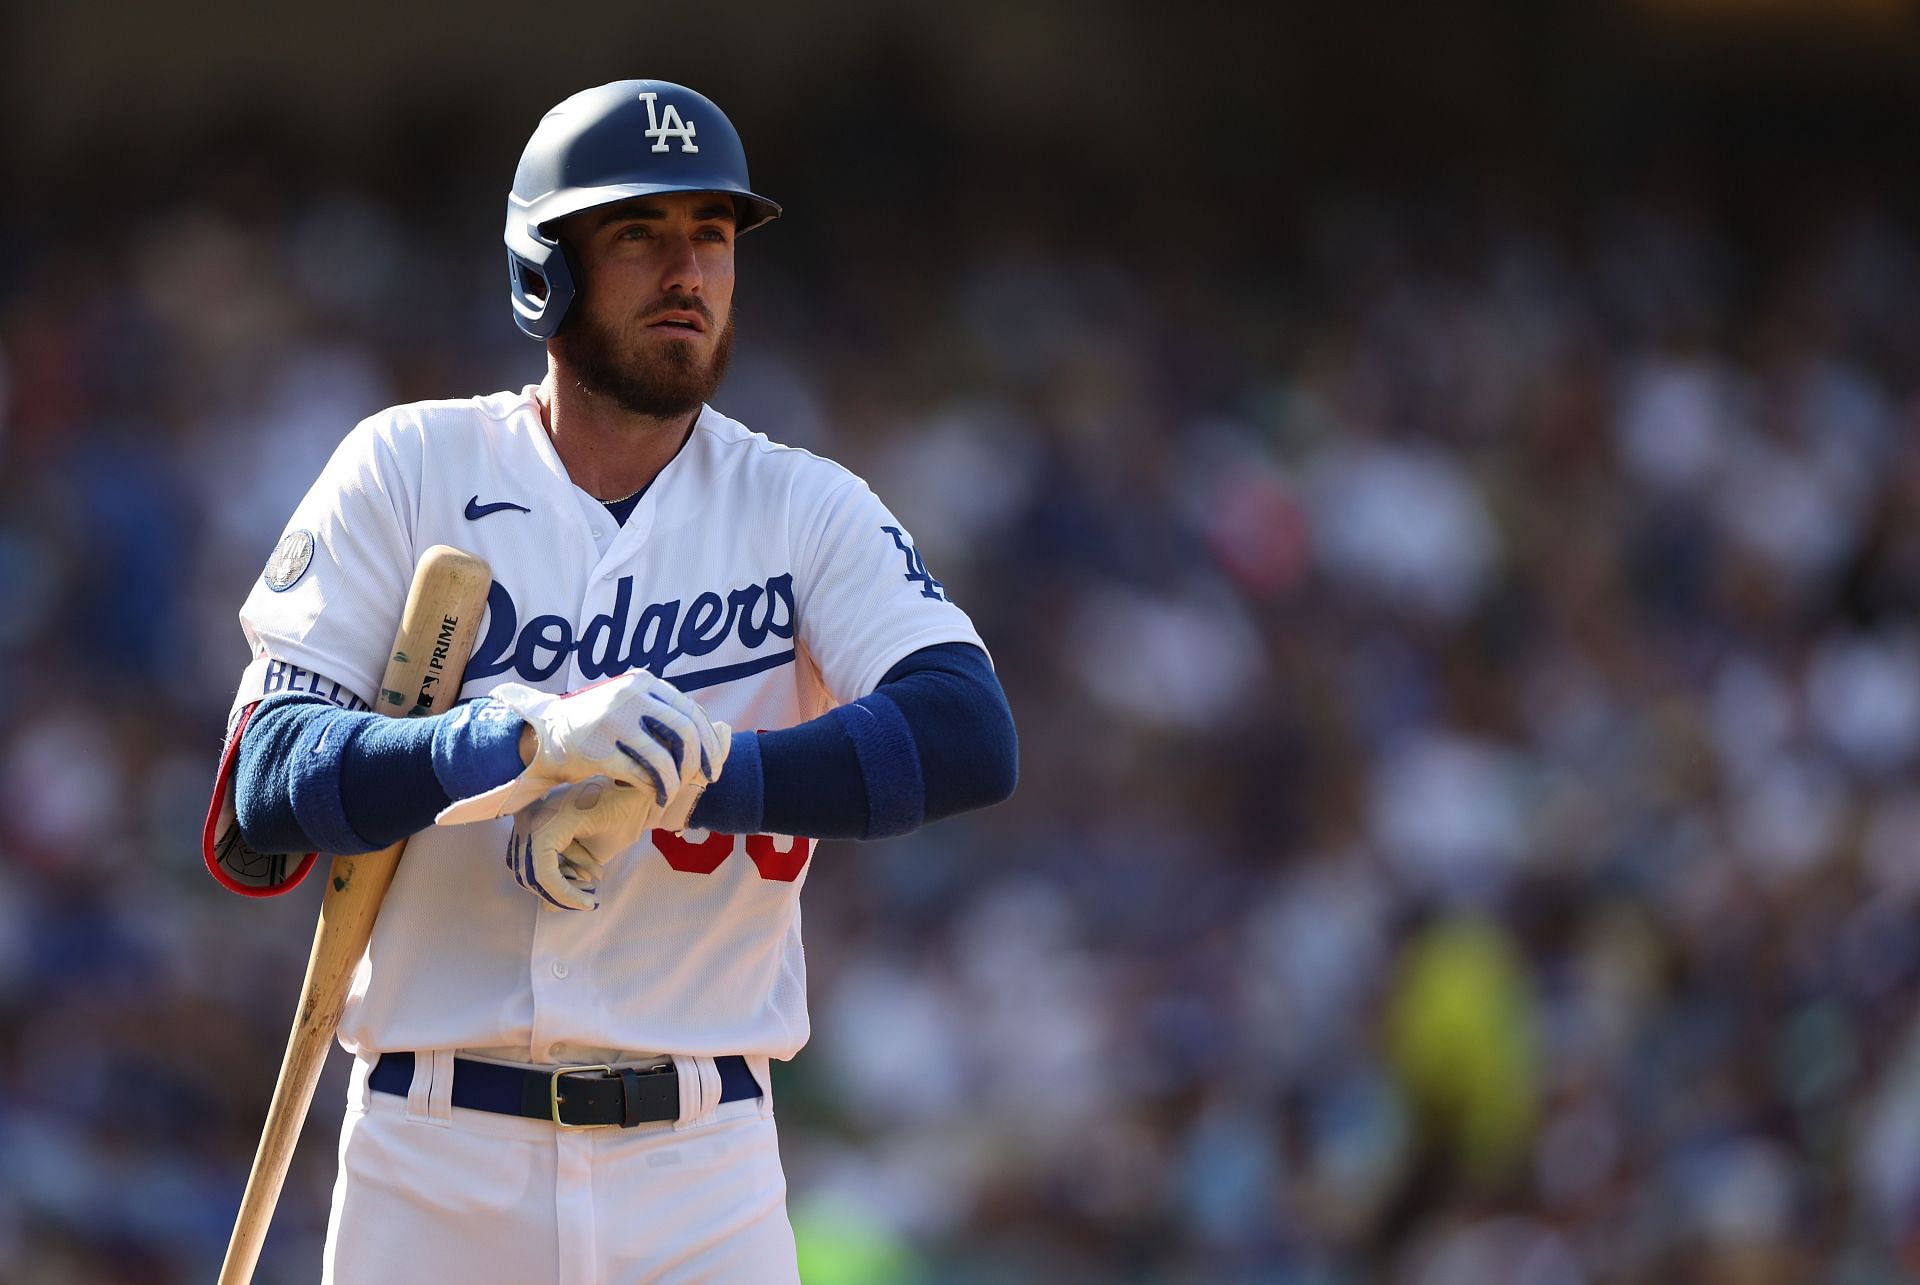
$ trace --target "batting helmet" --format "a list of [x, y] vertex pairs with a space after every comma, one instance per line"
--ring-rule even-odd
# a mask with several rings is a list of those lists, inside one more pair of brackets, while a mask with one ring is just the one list
[[563, 101], [545, 115], [524, 148], [509, 196], [504, 237], [509, 259], [511, 301], [516, 323], [530, 336], [544, 340], [557, 331], [575, 295], [576, 264], [550, 228], [567, 215], [635, 197], [676, 192], [719, 192], [733, 197], [740, 233], [777, 218], [781, 207], [751, 191], [743, 147], [730, 121], [711, 100], [683, 86], [656, 80], [626, 80], [583, 91]]

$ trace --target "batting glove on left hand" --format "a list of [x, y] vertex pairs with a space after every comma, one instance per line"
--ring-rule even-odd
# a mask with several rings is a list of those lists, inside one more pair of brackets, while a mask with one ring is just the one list
[[599, 887], [608, 863], [646, 837], [660, 808], [644, 791], [618, 787], [602, 777], [557, 789], [515, 814], [505, 862], [519, 885], [538, 895], [546, 906], [556, 909], [591, 910], [599, 908]]

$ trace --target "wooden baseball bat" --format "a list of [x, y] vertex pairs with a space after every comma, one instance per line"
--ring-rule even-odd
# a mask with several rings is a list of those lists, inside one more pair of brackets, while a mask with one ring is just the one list
[[[358, 963], [366, 950], [377, 914], [405, 846], [405, 840], [378, 852], [332, 859], [314, 942], [280, 1073], [219, 1278], [220, 1285], [247, 1285], [251, 1280], [288, 1168]], [[435, 545], [421, 554], [375, 703], [378, 712], [398, 717], [442, 713], [455, 704], [486, 605], [492, 575], [486, 561], [446, 545]]]

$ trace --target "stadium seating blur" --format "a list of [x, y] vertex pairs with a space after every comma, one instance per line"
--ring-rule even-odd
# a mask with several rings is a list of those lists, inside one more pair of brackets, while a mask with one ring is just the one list
[[[0, 1281], [197, 1283], [218, 1263], [278, 1063], [318, 894], [243, 903], [205, 876], [195, 845], [226, 710], [246, 653], [233, 615], [302, 491], [347, 428], [387, 404], [535, 383], [543, 358], [510, 324], [496, 221], [517, 147], [545, 103], [597, 78], [674, 74], [726, 105], [787, 219], [740, 242], [740, 336], [718, 409], [868, 477], [989, 642], [1021, 728], [1022, 787], [1010, 804], [879, 845], [824, 844], [805, 891], [814, 1041], [775, 1081], [794, 1219], [809, 1282], [1145, 1281], [1440, 1285], [1877, 1284], [1920, 1271], [1920, 232], [1911, 170], [1920, 49], [1910, 5], [1853, 3], [1840, 27], [1722, 31], [1712, 5], [1647, 5], [1587, 64], [1569, 25], [1476, 3], [1460, 48], [1338, 21], [1243, 16], [1257, 41], [1320, 40], [1327, 68], [1295, 49], [1270, 83], [1221, 17], [1156, 86], [1152, 19], [1129, 7], [1087, 55], [1124, 93], [1063, 61], [1083, 33], [999, 3], [961, 63], [905, 23], [819, 53], [822, 69], [760, 82], [709, 48], [681, 73], [599, 53], [465, 117], [444, 66], [383, 125], [342, 140], [256, 85], [257, 116], [186, 107], [153, 128], [106, 118], [81, 88], [43, 131], [11, 124], [0, 302]], [[323, 1232], [344, 1074], [337, 1053], [276, 1221], [261, 1280], [312, 1280]]]

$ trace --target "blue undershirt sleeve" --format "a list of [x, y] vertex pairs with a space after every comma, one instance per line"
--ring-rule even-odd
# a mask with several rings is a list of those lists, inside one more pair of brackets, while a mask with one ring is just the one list
[[[761, 733], [735, 732], [727, 768], [698, 803], [690, 819], [692, 826], [729, 833], [769, 832], [816, 838], [880, 838], [907, 833], [924, 823], [1005, 800], [1017, 781], [1017, 738], [1006, 699], [984, 652], [971, 644], [955, 643], [920, 649], [889, 670], [874, 693], [793, 728]], [[750, 752], [755, 770], [736, 777], [737, 759]]]
[[521, 770], [517, 741], [524, 720], [501, 704], [482, 698], [441, 716], [399, 720], [363, 711], [346, 711], [314, 696], [269, 697], [254, 711], [236, 755], [234, 797], [237, 818], [247, 844], [262, 852], [322, 851], [342, 855], [375, 850], [429, 827], [437, 813], [451, 802], [513, 779]]
[[884, 688], [829, 713], [855, 748], [867, 800], [867, 824], [862, 838], [880, 838], [910, 833], [921, 825], [926, 803], [926, 783], [913, 732], [905, 711]]
[[926, 785], [922, 824], [1003, 802], [1013, 795], [1018, 779], [1018, 739], [1010, 707], [985, 651], [971, 644], [953, 643], [923, 649], [899, 661], [881, 680], [880, 688], [900, 707], [911, 728]]
[[[733, 732], [726, 764], [720, 778], [709, 786], [697, 803], [689, 819], [689, 825], [729, 834], [757, 834], [769, 829], [764, 820], [766, 796], [762, 755], [763, 734], [750, 731]], [[830, 738], [821, 748], [831, 754], [835, 747]]]
[[[921, 824], [1007, 799], [1017, 781], [1017, 741], [1009, 707], [983, 651], [957, 642], [923, 649], [898, 662], [872, 694], [797, 727], [766, 733], [735, 732], [726, 770], [701, 799], [689, 821], [697, 827], [736, 834], [777, 833], [816, 838], [877, 839], [910, 832]], [[263, 700], [246, 729], [235, 763], [235, 803], [242, 834], [255, 851], [355, 853], [374, 850], [424, 829], [448, 803], [507, 782], [522, 770], [517, 747], [523, 719], [484, 697], [444, 715], [405, 720], [338, 708], [316, 697], [285, 695]]]

